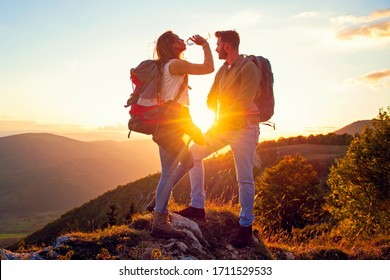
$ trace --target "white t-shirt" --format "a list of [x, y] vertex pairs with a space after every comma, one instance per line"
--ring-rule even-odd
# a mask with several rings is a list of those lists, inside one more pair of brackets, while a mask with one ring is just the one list
[[[164, 65], [163, 69], [162, 78], [162, 86], [160, 96], [161, 100], [164, 101], [174, 100], [178, 93], [179, 89], [181, 86], [183, 82], [185, 76], [183, 75], [174, 75], [170, 74], [169, 70], [170, 64], [176, 59], [172, 59]], [[189, 106], [189, 104], [188, 87], [186, 86], [184, 90], [182, 92], [177, 102], [184, 105]]]

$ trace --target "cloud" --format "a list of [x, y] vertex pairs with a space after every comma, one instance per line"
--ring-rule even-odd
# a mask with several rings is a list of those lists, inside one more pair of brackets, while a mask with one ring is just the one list
[[344, 40], [349, 40], [357, 38], [390, 38], [390, 8], [385, 10], [376, 10], [367, 16], [356, 16], [350, 15], [331, 18], [332, 23], [339, 27], [339, 30], [337, 34], [337, 38]]
[[390, 39], [390, 18], [388, 21], [384, 22], [374, 23], [369, 25], [365, 25], [356, 27], [349, 28], [345, 30], [339, 32], [337, 36], [340, 39], [347, 39], [345, 40], [361, 37], [377, 38], [384, 37], [389, 37]]
[[386, 87], [384, 88], [390, 87], [390, 69], [387, 69], [378, 71], [368, 73], [360, 77], [354, 79], [350, 79], [349, 82], [352, 84], [363, 84], [368, 85], [368, 86], [377, 88], [380, 87]]
[[371, 17], [373, 18], [377, 18], [390, 17], [390, 9], [386, 9], [388, 10], [378, 10], [371, 13]]
[[356, 16], [350, 15], [335, 17], [331, 18], [331, 22], [334, 24], [338, 25], [347, 24], [351, 24], [366, 23], [385, 18], [390, 17], [390, 7], [389, 9], [383, 10], [377, 10], [373, 11], [370, 15], [366, 16]]
[[386, 70], [379, 71], [370, 73], [365, 75], [360, 78], [365, 81], [375, 83], [382, 79], [389, 78], [390, 76], [390, 69], [386, 69]]

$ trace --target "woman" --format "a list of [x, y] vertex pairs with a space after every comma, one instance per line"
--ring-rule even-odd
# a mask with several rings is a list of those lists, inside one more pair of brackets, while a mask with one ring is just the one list
[[[151, 234], [157, 237], [182, 237], [182, 232], [172, 227], [168, 219], [168, 212], [167, 207], [175, 179], [175, 175], [181, 176], [183, 173], [183, 168], [188, 170], [192, 165], [192, 157], [185, 144], [182, 139], [184, 132], [182, 129], [175, 129], [175, 127], [183, 127], [183, 122], [188, 122], [179, 120], [178, 122], [159, 126], [157, 133], [153, 137], [154, 141], [159, 145], [159, 150], [162, 170], [160, 180], [156, 192], [156, 204], [153, 214], [153, 220]], [[188, 74], [192, 74], [197, 75], [210, 73], [214, 71], [214, 67], [212, 55], [208, 42], [202, 37], [198, 35], [193, 36], [189, 39], [198, 45], [203, 47], [204, 55], [204, 62], [201, 64], [194, 64], [182, 59], [182, 54], [186, 49], [185, 41], [171, 31], [167, 31], [158, 38], [156, 49], [157, 60], [161, 68], [160, 91], [160, 100], [166, 102], [175, 101], [182, 106], [189, 106], [188, 87]]]

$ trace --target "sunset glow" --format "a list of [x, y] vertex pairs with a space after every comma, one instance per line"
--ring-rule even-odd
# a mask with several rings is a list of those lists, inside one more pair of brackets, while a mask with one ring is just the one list
[[[206, 99], [216, 72], [222, 64], [215, 51], [216, 43], [213, 35], [216, 30], [235, 29], [241, 34], [240, 53], [263, 55], [271, 61], [275, 79], [275, 114], [271, 121], [276, 122], [276, 131], [262, 126], [261, 139], [278, 138], [282, 136], [307, 135], [314, 132], [328, 133], [358, 120], [376, 118], [379, 108], [388, 106], [390, 98], [390, 52], [390, 4], [383, 0], [365, 0], [358, 3], [334, 1], [323, 3], [301, 0], [293, 4], [288, 1], [231, 1], [213, 1], [175, 2], [175, 10], [158, 1], [148, 2], [121, 1], [115, 4], [99, 0], [91, 5], [85, 2], [67, 1], [32, 1], [22, 5], [12, 1], [0, 1], [0, 108], [0, 136], [29, 131], [46, 131], [56, 133], [69, 133], [85, 139], [106, 139], [126, 141], [128, 112], [123, 106], [132, 91], [128, 75], [130, 68], [139, 64], [142, 60], [153, 58], [154, 41], [166, 30], [172, 30], [184, 39], [196, 34], [211, 34], [209, 41], [213, 52], [216, 70], [212, 74], [189, 77], [191, 112], [195, 121], [204, 131], [210, 126], [213, 117], [206, 107]], [[202, 63], [203, 56], [200, 46], [188, 46], [184, 56], [189, 62]], [[134, 139], [145, 137], [134, 133]]]

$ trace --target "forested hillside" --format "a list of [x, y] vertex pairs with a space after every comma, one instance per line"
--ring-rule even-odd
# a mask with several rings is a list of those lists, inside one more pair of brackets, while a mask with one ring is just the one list
[[[147, 204], [154, 194], [159, 178], [159, 173], [157, 173], [124, 185], [119, 186], [114, 190], [108, 192], [66, 213], [59, 219], [51, 223], [39, 231], [27, 237], [24, 241], [29, 244], [51, 242], [58, 234], [74, 230], [89, 231], [103, 227], [107, 222], [107, 218], [110, 207], [114, 205], [118, 223], [125, 223], [129, 214], [144, 211]], [[308, 144], [279, 146], [278, 141], [273, 145], [260, 143], [257, 151], [261, 160], [260, 165], [254, 168], [254, 176], [258, 178], [266, 168], [275, 164], [285, 156], [290, 155], [302, 154], [310, 162], [315, 166], [317, 172], [323, 176], [321, 181], [325, 182], [325, 177], [329, 170], [329, 164], [334, 164], [334, 160], [344, 154], [348, 146]], [[238, 190], [236, 180], [233, 156], [231, 152], [223, 154], [216, 154], [205, 161], [205, 190], [208, 200], [220, 204], [234, 204], [238, 202]], [[173, 189], [173, 200], [179, 204], [189, 204], [190, 189], [188, 175]], [[351, 139], [344, 136], [339, 137], [343, 139]], [[332, 134], [328, 136], [334, 138]], [[325, 136], [317, 136], [323, 138]]]
[[[239, 209], [233, 157], [231, 152], [213, 156], [205, 161], [206, 219], [205, 223], [198, 223], [201, 230], [198, 241], [183, 240], [185, 246], [150, 237], [150, 215], [144, 208], [151, 198], [159, 179], [158, 173], [118, 187], [66, 213], [59, 219], [9, 248], [21, 252], [27, 252], [49, 244], [37, 254], [46, 258], [60, 258], [148, 259], [163, 258], [174, 259], [187, 257], [205, 259], [215, 258], [262, 259], [274, 258], [283, 259], [389, 259], [390, 246], [389, 185], [388, 177], [390, 162], [390, 120], [387, 111], [380, 111], [378, 118], [361, 135], [354, 137], [333, 134], [286, 139], [260, 144], [257, 151], [260, 159], [253, 171], [256, 178], [256, 192], [254, 213], [256, 220], [254, 227], [259, 243], [249, 251], [234, 250], [228, 246], [230, 235], [218, 236], [213, 229], [224, 227], [228, 233], [238, 226], [237, 217]], [[180, 208], [189, 203], [189, 184], [187, 176], [175, 188], [169, 205], [170, 211]], [[210, 243], [201, 241], [203, 236], [209, 236]], [[318, 144], [319, 139], [328, 145]], [[64, 240], [67, 245], [59, 245]], [[48, 250], [54, 254], [47, 255]]]

